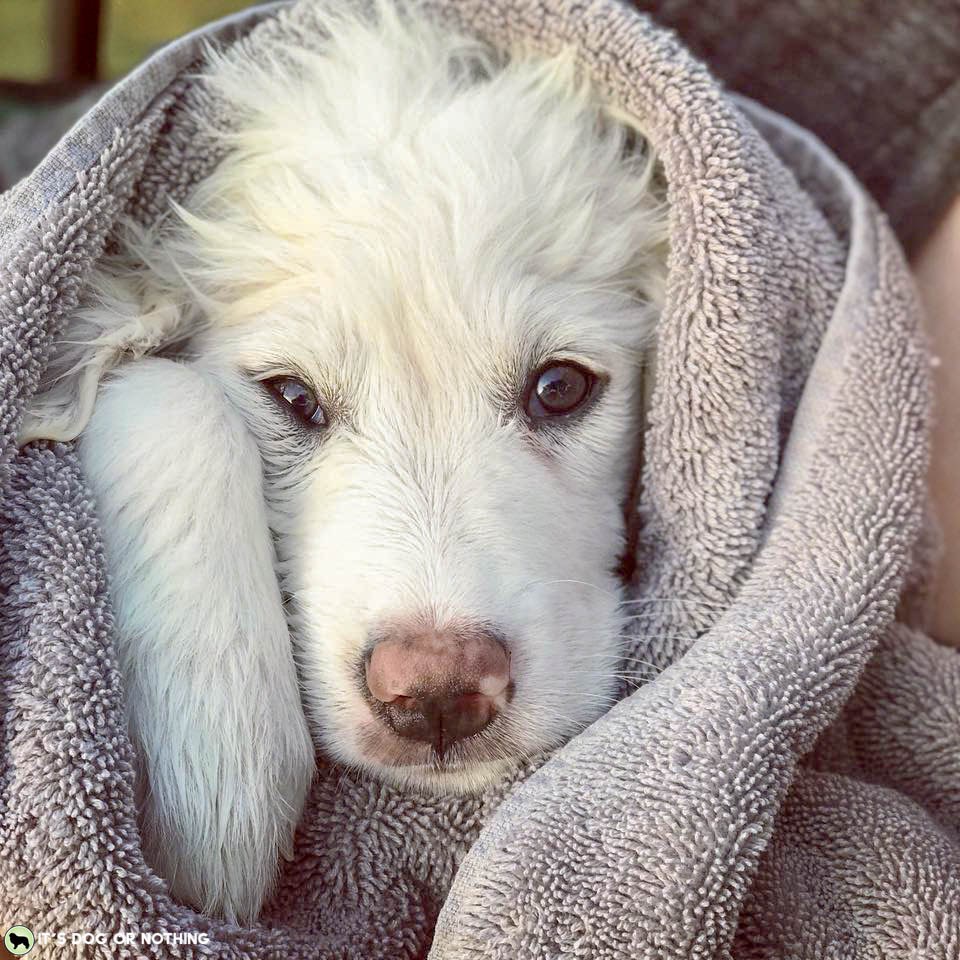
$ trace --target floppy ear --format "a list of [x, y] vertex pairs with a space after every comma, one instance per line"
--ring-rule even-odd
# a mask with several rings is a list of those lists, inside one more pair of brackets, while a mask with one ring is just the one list
[[102, 521], [131, 735], [139, 757], [138, 795], [145, 854], [178, 898], [212, 914], [248, 922], [256, 916], [275, 879], [278, 855], [292, 850], [292, 836], [313, 774], [314, 754], [302, 709], [264, 498], [259, 448], [214, 379], [183, 363], [149, 357], [115, 371], [103, 383], [78, 448]]
[[125, 265], [115, 264], [94, 271], [84, 302], [71, 318], [67, 329], [53, 345], [51, 358], [42, 376], [38, 390], [27, 407], [18, 439], [20, 445], [36, 439], [67, 441], [75, 439], [85, 427], [92, 413], [100, 379], [114, 366], [123, 360], [134, 359], [157, 351], [183, 336], [191, 320], [186, 310], [148, 286], [143, 272], [138, 279], [126, 266], [126, 276], [121, 271]]

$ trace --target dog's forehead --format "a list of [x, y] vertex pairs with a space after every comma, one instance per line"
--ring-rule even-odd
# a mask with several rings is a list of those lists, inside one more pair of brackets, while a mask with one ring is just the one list
[[273, 311], [269, 320], [245, 324], [239, 343], [246, 365], [254, 365], [258, 356], [282, 358], [327, 392], [350, 393], [354, 401], [419, 390], [442, 394], [480, 390], [501, 395], [516, 395], [532, 368], [554, 357], [578, 358], [605, 369], [632, 360], [645, 334], [639, 304], [624, 298], [525, 273], [522, 269], [478, 269], [468, 277], [434, 273], [414, 279], [410, 271], [391, 277], [382, 270], [354, 275], [339, 286], [335, 297], [324, 284]]
[[326, 392], [346, 393], [353, 404], [375, 402], [388, 394], [399, 395], [414, 392], [439, 393], [480, 388], [512, 388], [517, 367], [546, 345], [538, 315], [515, 308], [488, 309], [451, 297], [417, 297], [409, 288], [396, 290], [392, 297], [351, 295], [349, 308], [334, 309], [319, 296], [317, 309], [305, 309], [302, 301], [292, 314], [281, 315], [268, 324], [251, 325], [240, 343], [248, 365], [257, 355], [283, 358]]

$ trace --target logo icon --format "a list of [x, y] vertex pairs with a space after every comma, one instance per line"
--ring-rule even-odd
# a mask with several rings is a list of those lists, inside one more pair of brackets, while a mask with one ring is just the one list
[[8, 930], [4, 936], [3, 942], [8, 951], [13, 955], [18, 957], [24, 956], [33, 948], [35, 941], [35, 937], [32, 931], [28, 928], [22, 925], [15, 925]]

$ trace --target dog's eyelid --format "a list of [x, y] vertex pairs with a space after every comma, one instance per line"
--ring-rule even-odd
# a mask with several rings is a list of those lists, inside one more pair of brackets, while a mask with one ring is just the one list
[[593, 358], [573, 353], [564, 353], [550, 356], [545, 362], [540, 365], [539, 369], [555, 366], [571, 365], [581, 367], [598, 380], [609, 379], [609, 375], [603, 367]]
[[245, 372], [251, 380], [261, 387], [266, 387], [271, 380], [288, 379], [298, 381], [314, 393], [317, 398], [326, 406], [333, 407], [341, 407], [342, 403], [339, 392], [332, 384], [309, 374], [295, 363], [284, 363], [253, 369], [249, 369]]
[[313, 378], [295, 364], [284, 363], [248, 369], [244, 372], [250, 379], [262, 385], [271, 380], [285, 378], [299, 381], [319, 395], [323, 392], [318, 387]]
[[595, 354], [586, 352], [574, 346], [551, 345], [546, 343], [541, 343], [533, 350], [527, 365], [529, 374], [553, 365], [571, 364], [582, 367], [598, 378], [607, 377], [608, 373], [606, 366]]
[[527, 384], [538, 373], [556, 366], [572, 366], [582, 368], [601, 386], [605, 386], [611, 380], [611, 375], [605, 364], [601, 363], [596, 357], [587, 355], [573, 350], [557, 350], [544, 354], [527, 368]]

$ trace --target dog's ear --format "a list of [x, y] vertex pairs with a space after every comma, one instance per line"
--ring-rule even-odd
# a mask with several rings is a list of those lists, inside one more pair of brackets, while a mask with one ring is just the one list
[[256, 916], [274, 880], [279, 855], [289, 850], [313, 772], [314, 754], [303, 713], [265, 503], [259, 448], [216, 378], [183, 362], [149, 357], [114, 371], [102, 384], [95, 409], [77, 447], [101, 517], [131, 737], [139, 758], [138, 790], [145, 855], [179, 898], [211, 914], [248, 921]]
[[65, 331], [54, 343], [37, 391], [28, 404], [18, 438], [20, 446], [35, 439], [67, 441], [76, 439], [91, 417], [100, 381], [109, 370], [121, 362], [160, 351], [188, 335], [193, 320], [188, 308], [177, 303], [173, 296], [150, 284], [149, 273], [108, 261], [93, 273], [80, 306], [70, 319]]

